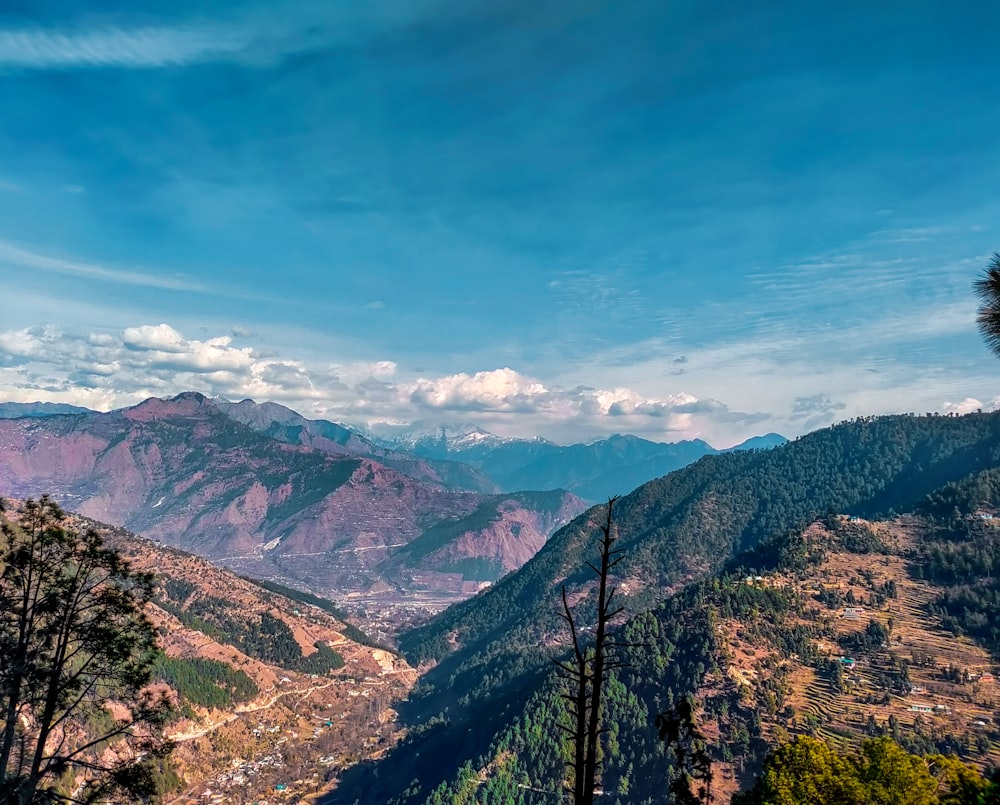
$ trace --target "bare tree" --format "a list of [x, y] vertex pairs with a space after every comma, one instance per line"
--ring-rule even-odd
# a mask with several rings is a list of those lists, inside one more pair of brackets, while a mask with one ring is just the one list
[[623, 609], [614, 605], [617, 588], [610, 583], [611, 570], [621, 561], [623, 549], [614, 547], [617, 539], [613, 522], [613, 510], [617, 497], [608, 500], [605, 523], [601, 525], [600, 556], [599, 566], [589, 561], [585, 564], [596, 574], [598, 581], [598, 595], [593, 645], [585, 645], [577, 620], [569, 604], [565, 585], [562, 589], [562, 618], [568, 625], [573, 656], [571, 660], [556, 662], [569, 683], [569, 693], [563, 694], [572, 725], [562, 727], [570, 735], [574, 755], [568, 764], [573, 773], [572, 795], [574, 805], [593, 805], [599, 779], [601, 736], [605, 731], [601, 723], [602, 692], [609, 671], [619, 664], [608, 656], [614, 644], [609, 641], [608, 629], [611, 622]]
[[45, 802], [91, 802], [120, 794], [137, 803], [151, 794], [152, 781], [148, 761], [169, 751], [170, 745], [161, 738], [161, 727], [169, 707], [165, 696], [156, 696], [147, 689], [155, 648], [156, 632], [142, 610], [152, 592], [152, 575], [137, 573], [91, 528], [82, 533], [67, 526], [65, 515], [52, 500], [26, 501], [15, 520], [0, 519], [0, 802], [16, 805]]

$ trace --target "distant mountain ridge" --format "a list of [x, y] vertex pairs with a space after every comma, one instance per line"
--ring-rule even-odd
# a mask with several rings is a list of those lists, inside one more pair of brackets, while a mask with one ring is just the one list
[[23, 417], [42, 417], [55, 415], [91, 413], [90, 409], [62, 403], [38, 402], [25, 403], [9, 402], [0, 402], [0, 419], [7, 419]]
[[[619, 434], [587, 443], [558, 445], [539, 437], [526, 439], [499, 436], [474, 425], [434, 426], [382, 426], [364, 430], [328, 421], [309, 419], [280, 404], [247, 399], [237, 402], [215, 397], [211, 403], [232, 418], [277, 441], [316, 448], [333, 455], [368, 458], [419, 481], [453, 489], [487, 493], [565, 489], [593, 503], [614, 495], [625, 494], [645, 482], [686, 466], [704, 455], [742, 450], [769, 449], [788, 441], [776, 433], [752, 437], [740, 444], [720, 451], [700, 439], [668, 443]], [[0, 403], [0, 419], [95, 412], [74, 406], [46, 403]]]
[[536, 442], [546, 442], [539, 437], [528, 440], [499, 436], [474, 425], [414, 425], [383, 425], [362, 429], [373, 442], [388, 447], [394, 447], [412, 452], [440, 457], [447, 453], [478, 447], [495, 446], [511, 442], [527, 441]]
[[687, 466], [703, 456], [741, 450], [770, 449], [788, 440], [774, 433], [752, 438], [737, 446], [721, 451], [698, 439], [673, 443], [654, 442], [635, 436], [618, 434], [586, 444], [558, 445], [539, 438], [528, 440], [499, 437], [475, 427], [460, 426], [455, 428], [423, 429], [399, 432], [391, 436], [371, 435], [374, 442], [390, 448], [405, 449], [428, 459], [449, 459], [469, 464], [494, 480], [503, 490], [565, 488], [586, 499], [595, 502], [626, 493], [648, 481]]
[[311, 420], [284, 406], [271, 402], [259, 403], [246, 399], [236, 403], [218, 399], [212, 402], [228, 416], [270, 437], [284, 442], [311, 447], [336, 455], [348, 455], [369, 458], [419, 481], [440, 485], [445, 488], [468, 490], [490, 494], [500, 492], [500, 487], [493, 481], [468, 465], [451, 460], [424, 458], [376, 444], [359, 433], [344, 426], [325, 420]]
[[[638, 606], [646, 606], [672, 586], [704, 575], [739, 551], [749, 550], [766, 538], [786, 531], [832, 509], [863, 515], [915, 507], [929, 492], [978, 471], [1000, 465], [1000, 413], [945, 417], [890, 416], [866, 418], [817, 431], [772, 450], [732, 452], [705, 456], [692, 465], [639, 487], [616, 503], [616, 523], [626, 549], [619, 573]], [[402, 644], [418, 660], [443, 657], [468, 640], [471, 646], [481, 646], [502, 635], [507, 645], [509, 629], [529, 628], [543, 630], [554, 622], [553, 596], [563, 583], [581, 579], [581, 557], [590, 557], [601, 507], [594, 507], [557, 532], [530, 562], [490, 590], [443, 613], [435, 623], [404, 636]], [[449, 634], [448, 646], [438, 641], [441, 634]]]

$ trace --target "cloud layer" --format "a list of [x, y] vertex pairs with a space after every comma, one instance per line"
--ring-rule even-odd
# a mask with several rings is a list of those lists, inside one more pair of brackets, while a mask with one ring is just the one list
[[24, 401], [42, 399], [102, 408], [132, 404], [150, 396], [163, 396], [189, 389], [233, 399], [249, 398], [281, 402], [305, 413], [364, 424], [413, 421], [449, 423], [475, 421], [504, 432], [527, 436], [586, 432], [595, 435], [626, 431], [662, 438], [681, 439], [703, 431], [711, 418], [732, 416], [724, 404], [680, 392], [659, 397], [647, 397], [629, 388], [559, 387], [522, 374], [510, 367], [433, 377], [402, 377], [393, 361], [317, 365], [273, 355], [238, 343], [232, 334], [200, 340], [188, 338], [168, 324], [130, 326], [117, 333], [68, 333], [53, 325], [0, 332], [0, 384], [8, 398]]

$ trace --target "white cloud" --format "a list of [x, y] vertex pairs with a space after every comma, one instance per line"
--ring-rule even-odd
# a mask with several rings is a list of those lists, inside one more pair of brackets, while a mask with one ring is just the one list
[[156, 326], [145, 325], [138, 327], [126, 328], [123, 332], [122, 341], [126, 347], [138, 350], [157, 350], [167, 352], [185, 352], [183, 336], [167, 324], [161, 324]]
[[41, 398], [107, 408], [130, 404], [149, 395], [164, 396], [189, 389], [236, 399], [274, 400], [316, 416], [352, 421], [406, 421], [436, 419], [446, 423], [477, 417], [502, 433], [557, 436], [575, 429], [588, 436], [615, 431], [644, 432], [651, 436], [684, 435], [700, 418], [731, 415], [723, 404], [684, 393], [650, 397], [623, 386], [607, 389], [586, 386], [558, 387], [507, 367], [474, 373], [460, 373], [436, 377], [399, 377], [399, 367], [391, 360], [321, 365], [232, 345], [232, 336], [192, 340], [167, 323], [137, 325], [116, 333], [65, 333], [54, 327], [0, 332], [0, 376], [0, 397], [11, 399]]
[[411, 386], [409, 397], [412, 402], [426, 407], [459, 410], [482, 410], [497, 411], [514, 410], [524, 407], [533, 408], [533, 403], [539, 403], [548, 397], [548, 390], [539, 382], [522, 376], [508, 368], [479, 372], [473, 375], [463, 373], [434, 379], [419, 379]]
[[660, 397], [648, 397], [628, 388], [600, 389], [587, 386], [564, 388], [547, 385], [538, 379], [522, 375], [509, 367], [472, 374], [463, 373], [431, 379], [423, 378], [395, 387], [397, 403], [410, 405], [412, 417], [426, 418], [436, 413], [453, 416], [471, 413], [491, 416], [492, 427], [510, 427], [515, 418], [532, 421], [538, 431], [554, 432], [572, 428], [589, 433], [618, 431], [641, 432], [651, 435], [681, 434], [693, 428], [697, 414], [727, 413], [726, 407], [715, 401], [702, 401], [684, 392]]
[[978, 410], [982, 410], [984, 406], [982, 402], [972, 397], [968, 397], [959, 402], [955, 403], [946, 401], [942, 407], [942, 411], [946, 413], [966, 414], [974, 412]]
[[204, 341], [184, 339], [180, 333], [165, 323], [155, 326], [146, 325], [124, 329], [121, 344], [130, 352], [127, 361], [132, 366], [200, 373], [224, 371], [237, 372], [248, 370], [255, 364], [254, 351], [248, 347], [237, 348], [230, 346], [233, 339], [229, 336], [222, 336]]
[[653, 342], [595, 356], [587, 371], [603, 380], [599, 387], [580, 382], [580, 371], [544, 379], [506, 367], [470, 373], [408, 375], [394, 361], [325, 362], [234, 344], [231, 334], [194, 340], [168, 323], [136, 325], [117, 332], [68, 332], [53, 326], [0, 331], [0, 399], [23, 401], [41, 399], [107, 409], [132, 404], [148, 396], [166, 396], [189, 390], [236, 399], [272, 400], [312, 416], [359, 424], [420, 421], [441, 425], [475, 424], [503, 435], [544, 437], [567, 443], [623, 431], [662, 441], [701, 437], [720, 448], [770, 429], [792, 436], [851, 416], [899, 410], [898, 399], [906, 400], [906, 410], [968, 411], [983, 407], [979, 399], [991, 399], [996, 392], [979, 393], [993, 381], [969, 385], [965, 374], [947, 367], [920, 372], [879, 359], [863, 366], [817, 359], [816, 339], [748, 341], [686, 351], [685, 375], [675, 376], [677, 352], [672, 345]]

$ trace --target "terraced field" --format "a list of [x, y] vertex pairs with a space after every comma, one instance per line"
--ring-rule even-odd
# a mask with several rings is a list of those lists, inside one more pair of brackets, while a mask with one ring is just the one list
[[[942, 590], [914, 577], [907, 553], [921, 536], [924, 525], [915, 518], [900, 518], [890, 522], [851, 524], [853, 528], [865, 528], [887, 545], [884, 552], [861, 554], [832, 549], [820, 563], [796, 574], [766, 576], [751, 583], [795, 590], [804, 608], [785, 625], [811, 627], [816, 658], [783, 657], [776, 647], [739, 639], [747, 630], [747, 622], [719, 621], [719, 641], [728, 646], [726, 673], [744, 706], [757, 708], [764, 737], [774, 744], [794, 734], [813, 733], [844, 749], [878, 730], [894, 730], [902, 737], [945, 739], [968, 760], [983, 766], [1000, 765], [1000, 687], [989, 678], [999, 670], [987, 652], [972, 640], [950, 634], [927, 609]], [[833, 534], [816, 523], [805, 534], [808, 539], [825, 544], [837, 544]], [[762, 689], [785, 691], [777, 707], [762, 707]]]

